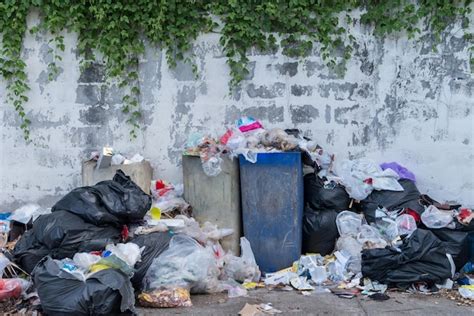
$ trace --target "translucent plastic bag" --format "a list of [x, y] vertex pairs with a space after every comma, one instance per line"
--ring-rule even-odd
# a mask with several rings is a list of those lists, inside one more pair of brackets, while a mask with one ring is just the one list
[[362, 216], [353, 212], [347, 211], [343, 211], [337, 215], [336, 220], [336, 224], [340, 235], [342, 236], [347, 235], [351, 235], [356, 236], [363, 222]]
[[208, 176], [209, 176], [213, 177], [218, 175], [222, 170], [221, 166], [222, 160], [222, 158], [218, 156], [212, 156], [206, 161], [202, 161], [202, 165], [204, 173]]
[[417, 227], [415, 219], [411, 215], [405, 214], [401, 214], [403, 215], [398, 216], [395, 221], [396, 221], [398, 229], [399, 234], [402, 235], [411, 235], [411, 233], [417, 229]]
[[201, 246], [197, 241], [190, 237], [185, 235], [174, 235], [170, 242], [169, 248], [154, 260], [145, 276], [144, 283], [146, 291], [165, 288], [183, 288], [188, 289], [194, 293], [211, 293], [218, 292], [222, 290], [219, 286], [218, 276], [220, 272], [217, 266], [217, 262], [211, 249]]
[[362, 244], [358, 242], [358, 240], [354, 237], [350, 235], [344, 235], [339, 238], [336, 243], [336, 248], [338, 251], [342, 251], [348, 254], [350, 254], [350, 256], [360, 257], [361, 255], [362, 248]]
[[376, 228], [366, 224], [365, 224], [360, 227], [360, 228], [359, 232], [357, 236], [357, 241], [361, 244], [363, 245], [363, 249], [384, 248], [387, 246], [387, 242], [383, 239], [379, 232]]
[[184, 220], [184, 227], [176, 228], [176, 231], [194, 238], [195, 239], [205, 245], [209, 241], [214, 242], [232, 234], [233, 234], [233, 230], [228, 228], [218, 228], [218, 226], [209, 222], [205, 222], [201, 227], [197, 221], [193, 218], [182, 215], [175, 216], [175, 219]]
[[34, 221], [41, 215], [52, 213], [50, 208], [43, 208], [38, 205], [39, 204], [34, 204], [30, 203], [23, 206], [15, 210], [11, 216], [10, 216], [9, 220], [11, 220], [19, 222], [23, 224], [27, 224], [30, 220]]
[[393, 220], [387, 217], [382, 217], [384, 218], [377, 218], [375, 224], [371, 224], [373, 225], [377, 228], [383, 238], [389, 243], [395, 240], [398, 236], [399, 235], [398, 230], [397, 223]]
[[1, 301], [12, 298], [18, 298], [20, 297], [22, 293], [26, 291], [30, 285], [30, 282], [20, 278], [2, 279], [0, 277], [0, 301]]
[[441, 228], [446, 227], [453, 221], [453, 215], [452, 211], [442, 211], [437, 208], [433, 205], [429, 205], [421, 215], [421, 221], [429, 228], [437, 229]]
[[249, 281], [253, 281], [258, 282], [260, 278], [260, 271], [258, 266], [256, 263], [254, 255], [249, 242], [245, 237], [240, 237], [241, 249], [241, 257], [237, 257], [231, 254], [227, 254], [224, 258], [224, 270], [227, 276], [232, 279], [238, 281], [242, 282]]

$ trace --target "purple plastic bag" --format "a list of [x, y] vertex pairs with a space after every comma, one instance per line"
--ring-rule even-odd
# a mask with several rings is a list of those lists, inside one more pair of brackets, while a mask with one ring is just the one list
[[383, 163], [379, 166], [384, 170], [387, 169], [391, 169], [397, 173], [399, 175], [400, 179], [407, 179], [416, 182], [416, 179], [414, 174], [406, 168], [402, 166], [395, 162], [392, 162], [388, 163]]

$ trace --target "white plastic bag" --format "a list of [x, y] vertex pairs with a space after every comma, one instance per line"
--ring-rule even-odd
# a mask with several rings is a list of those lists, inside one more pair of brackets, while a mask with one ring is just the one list
[[442, 211], [437, 208], [433, 205], [429, 205], [421, 215], [421, 221], [429, 228], [437, 229], [447, 227], [453, 220], [453, 211]]
[[336, 164], [336, 172], [342, 179], [347, 191], [352, 198], [359, 200], [363, 200], [371, 193], [373, 189], [380, 190], [403, 191], [403, 187], [398, 183], [399, 175], [391, 169], [382, 170], [380, 166], [371, 160], [365, 159], [359, 159], [357, 160], [345, 160]]
[[363, 222], [362, 216], [353, 212], [347, 211], [343, 211], [337, 215], [336, 220], [336, 224], [340, 235], [342, 236], [347, 235], [351, 235], [356, 236]]
[[411, 215], [407, 214], [402, 214], [396, 218], [397, 228], [398, 226], [398, 231], [400, 235], [411, 235], [411, 233], [417, 229], [417, 227], [415, 219]]
[[43, 208], [37, 204], [30, 203], [23, 206], [15, 210], [9, 219], [12, 220], [19, 222], [23, 224], [27, 224], [30, 220], [31, 218], [34, 222], [35, 219], [41, 215], [47, 214], [51, 213], [51, 209]]
[[237, 257], [231, 254], [227, 254], [224, 258], [224, 270], [227, 276], [232, 279], [238, 281], [242, 282], [249, 281], [253, 281], [258, 282], [260, 278], [260, 271], [255, 259], [250, 243], [245, 237], [240, 237], [241, 251], [241, 257]]
[[358, 200], [363, 200], [373, 191], [373, 187], [363, 181], [367, 178], [365, 176], [360, 174], [360, 172], [357, 172], [357, 165], [353, 161], [347, 160], [340, 162], [336, 161], [336, 173], [342, 180], [347, 192], [351, 198]]
[[73, 256], [73, 260], [76, 265], [80, 268], [86, 271], [88, 271], [91, 265], [96, 264], [101, 258], [100, 256], [91, 254], [89, 253], [77, 253]]
[[106, 246], [106, 250], [109, 250], [113, 254], [125, 262], [132, 268], [141, 258], [141, 250], [137, 244], [131, 242], [126, 244], [120, 243], [115, 245], [111, 244]]

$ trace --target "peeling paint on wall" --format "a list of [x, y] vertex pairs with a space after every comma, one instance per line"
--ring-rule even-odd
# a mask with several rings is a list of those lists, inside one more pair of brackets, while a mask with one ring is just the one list
[[[469, 47], [457, 25], [445, 33], [436, 53], [432, 50], [433, 40], [428, 33], [418, 41], [408, 41], [407, 37], [376, 39], [359, 29], [353, 30], [357, 40], [353, 57], [347, 64], [347, 72], [341, 74], [325, 65], [316, 50], [304, 60], [295, 60], [275, 51], [264, 52], [254, 49], [249, 54], [249, 73], [240, 87], [229, 92], [229, 70], [216, 33], [200, 36], [194, 44], [192, 58], [199, 71], [196, 77], [190, 64], [179, 62], [176, 68], [170, 69], [163, 58], [164, 54], [159, 48], [147, 46], [138, 67], [143, 130], [135, 141], [130, 141], [126, 117], [121, 110], [121, 102], [124, 92], [113, 82], [106, 82], [104, 64], [97, 62], [81, 72], [76, 47], [77, 35], [68, 33], [65, 37], [66, 50], [58, 64], [60, 71], [51, 83], [47, 77], [47, 63], [52, 60], [47, 34], [26, 35], [23, 52], [27, 65], [31, 91], [25, 108], [32, 121], [31, 129], [35, 144], [27, 146], [23, 141], [16, 114], [11, 106], [6, 105], [0, 115], [1, 138], [0, 207], [8, 209], [29, 201], [35, 201], [48, 206], [71, 189], [80, 185], [81, 160], [87, 158], [91, 150], [108, 145], [127, 154], [141, 153], [152, 161], [156, 177], [181, 182], [181, 153], [188, 137], [197, 132], [217, 135], [243, 115], [249, 115], [261, 120], [265, 127], [299, 128], [323, 147], [336, 154], [337, 159], [368, 157], [380, 162], [397, 161], [416, 173], [420, 190], [440, 200], [454, 200], [474, 206], [474, 125], [473, 108], [474, 82], [468, 51]], [[0, 81], [0, 96], [5, 96], [5, 82]]]

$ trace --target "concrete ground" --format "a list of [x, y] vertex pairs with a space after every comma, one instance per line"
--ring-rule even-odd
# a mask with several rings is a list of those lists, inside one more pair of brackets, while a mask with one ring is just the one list
[[340, 298], [330, 293], [319, 294], [313, 293], [309, 296], [304, 296], [294, 290], [290, 292], [262, 289], [258, 290], [249, 291], [249, 296], [229, 299], [226, 294], [196, 295], [192, 296], [193, 307], [187, 308], [161, 309], [151, 309], [137, 308], [138, 315], [237, 315], [246, 303], [252, 304], [271, 303], [276, 308], [282, 311], [282, 315], [392, 315], [427, 315], [431, 316], [440, 315], [474, 315], [474, 307], [459, 306], [453, 301], [438, 295], [427, 295], [396, 292], [387, 292], [391, 299], [385, 301], [375, 301], [361, 295], [351, 299]]

